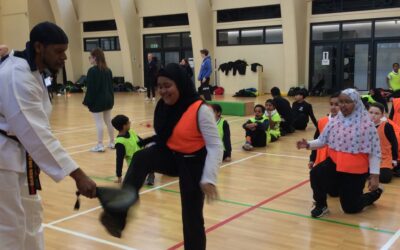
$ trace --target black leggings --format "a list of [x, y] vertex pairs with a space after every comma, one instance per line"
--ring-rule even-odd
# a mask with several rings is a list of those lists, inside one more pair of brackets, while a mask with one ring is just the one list
[[138, 151], [134, 156], [128, 170], [123, 183], [123, 187], [132, 186], [139, 191], [143, 184], [148, 173], [152, 172], [156, 172], [171, 176], [179, 177], [179, 181], [181, 197], [183, 226], [184, 244], [185, 249], [202, 250], [206, 249], [206, 239], [203, 214], [204, 195], [200, 187], [200, 181], [202, 176], [206, 155], [206, 150], [204, 148], [192, 156], [184, 156], [173, 152], [164, 146], [154, 145], [154, 146]]
[[353, 174], [340, 172], [336, 171], [336, 164], [329, 158], [328, 158], [316, 166], [310, 171], [310, 177], [311, 187], [313, 190], [313, 197], [316, 202], [316, 206], [320, 207], [327, 206], [327, 194], [337, 189], [339, 195], [342, 208], [345, 213], [358, 213], [366, 206], [371, 205], [377, 198], [377, 192], [369, 192], [364, 194], [363, 191], [367, 177], [367, 174]]
[[307, 115], [303, 114], [298, 114], [295, 119], [293, 123], [294, 128], [297, 130], [305, 130], [307, 126], [309, 120], [308, 119]]
[[149, 94], [151, 93], [153, 98], [154, 96], [155, 98], [155, 85], [153, 84], [148, 84], [147, 89], [147, 96], [149, 99], [151, 95]]
[[380, 171], [379, 181], [382, 183], [390, 183], [392, 179], [393, 175], [393, 173], [392, 169], [388, 168], [381, 168]]

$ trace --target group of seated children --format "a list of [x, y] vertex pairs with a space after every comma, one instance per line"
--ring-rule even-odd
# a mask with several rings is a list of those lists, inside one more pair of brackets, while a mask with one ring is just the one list
[[316, 127], [318, 127], [318, 123], [313, 112], [313, 109], [311, 104], [305, 101], [308, 93], [304, 90], [298, 90], [295, 94], [295, 99], [291, 108], [289, 101], [282, 97], [279, 88], [273, 87], [271, 91], [273, 98], [267, 100], [264, 108], [261, 104], [254, 107], [255, 118], [250, 119], [243, 125], [246, 135], [246, 141], [242, 148], [247, 151], [251, 150], [255, 147], [265, 147], [268, 143], [276, 141], [281, 135], [283, 136], [292, 133], [296, 130], [305, 130], [310, 118]]

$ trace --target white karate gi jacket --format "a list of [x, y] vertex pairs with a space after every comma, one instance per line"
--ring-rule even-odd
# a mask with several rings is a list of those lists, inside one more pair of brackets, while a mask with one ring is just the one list
[[43, 79], [39, 71], [31, 71], [29, 64], [26, 60], [15, 56], [11, 53], [7, 59], [0, 66], [0, 129], [8, 132], [18, 137], [23, 146], [13, 140], [6, 137], [0, 134], [0, 169], [22, 173], [26, 172], [25, 148], [28, 151], [41, 170], [51, 177], [54, 181], [59, 181], [79, 167], [61, 146], [60, 142], [54, 137], [51, 131], [49, 120], [52, 107]]

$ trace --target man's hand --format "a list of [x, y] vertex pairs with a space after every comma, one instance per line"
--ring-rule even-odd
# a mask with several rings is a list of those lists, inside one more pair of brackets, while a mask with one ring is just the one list
[[96, 183], [92, 180], [79, 168], [78, 168], [69, 175], [75, 180], [75, 181], [79, 192], [83, 195], [89, 198], [95, 198], [96, 196]]

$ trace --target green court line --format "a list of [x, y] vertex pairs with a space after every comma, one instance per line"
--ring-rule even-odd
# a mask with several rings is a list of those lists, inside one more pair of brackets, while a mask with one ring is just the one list
[[[325, 218], [313, 218], [313, 217], [297, 213], [281, 210], [264, 207], [260, 207], [257, 209], [283, 214], [295, 216], [310, 219], [322, 221], [331, 223], [350, 227], [372, 231], [389, 234], [395, 234], [395, 232], [393, 231], [375, 228], [353, 224], [339, 221]], [[255, 205], [251, 204], [250, 204], [233, 201], [224, 199], [217, 199], [222, 202], [241, 206], [246, 207], [251, 207]], [[173, 190], [162, 188], [161, 187], [160, 191], [179, 194], [180, 192]]]
[[[298, 213], [281, 210], [264, 207], [259, 207], [258, 209], [271, 212], [299, 217], [309, 219], [326, 222], [339, 225], [350, 227], [358, 229], [362, 229], [376, 232], [388, 234], [392, 235], [396, 233], [395, 231], [388, 230], [375, 228], [364, 226], [343, 222], [336, 220], [324, 218], [314, 218], [310, 216]], [[236, 205], [244, 207], [251, 207], [255, 205], [253, 204], [244, 203], [223, 199], [219, 199], [217, 200], [224, 203]], [[94, 179], [109, 182], [113, 182], [112, 178], [115, 176], [103, 177], [89, 176]], [[180, 192], [174, 190], [163, 188], [158, 189], [158, 190], [169, 193], [180, 194]], [[143, 188], [148, 189], [153, 187], [144, 185]]]

